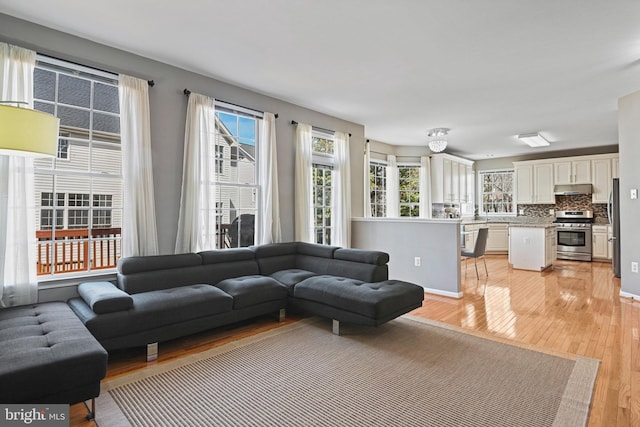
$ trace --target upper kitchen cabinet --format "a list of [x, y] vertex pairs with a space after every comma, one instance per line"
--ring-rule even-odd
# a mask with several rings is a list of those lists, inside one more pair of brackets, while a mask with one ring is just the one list
[[555, 204], [554, 185], [579, 184], [592, 184], [592, 203], [607, 203], [612, 184], [612, 178], [618, 177], [619, 163], [619, 155], [615, 153], [574, 157], [570, 158], [560, 158], [514, 162], [514, 167], [516, 174], [516, 204]]
[[473, 191], [474, 187], [473, 182], [473, 161], [446, 154], [435, 154], [430, 157], [431, 167], [431, 179], [432, 203], [444, 203], [457, 204], [463, 207], [463, 205], [469, 205], [473, 206], [474, 196]]
[[609, 195], [612, 189], [612, 178], [618, 177], [618, 172], [619, 156], [617, 155], [609, 155], [593, 156], [591, 170], [592, 168], [592, 203], [608, 203]]
[[555, 199], [553, 190], [554, 184], [554, 167], [553, 163], [541, 161], [530, 161], [526, 162], [514, 162], [516, 178], [516, 183], [515, 187], [516, 193], [516, 204], [551, 204], [555, 203]]
[[556, 185], [581, 183], [591, 183], [591, 161], [588, 159], [583, 159], [579, 160], [566, 160], [554, 162], [554, 182]]

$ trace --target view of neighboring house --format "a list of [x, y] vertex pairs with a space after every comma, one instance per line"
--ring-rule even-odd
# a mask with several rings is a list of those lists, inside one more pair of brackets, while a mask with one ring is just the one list
[[[114, 268], [121, 255], [121, 240], [123, 197], [122, 158], [117, 77], [96, 76], [89, 70], [64, 68], [66, 64], [43, 57], [39, 60], [34, 77], [34, 92], [35, 108], [55, 115], [60, 118], [60, 138], [57, 158], [35, 159], [35, 214], [38, 274], [42, 276]], [[258, 198], [255, 151], [259, 119], [225, 111], [216, 111], [215, 132], [212, 136], [215, 179], [212, 187], [216, 201], [217, 248], [245, 246], [254, 243], [254, 222]]]

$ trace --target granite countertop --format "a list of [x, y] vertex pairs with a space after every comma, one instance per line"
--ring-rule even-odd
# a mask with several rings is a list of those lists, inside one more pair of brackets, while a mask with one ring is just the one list
[[525, 222], [521, 223], [511, 223], [510, 222], [509, 227], [527, 228], [555, 228], [557, 224], [551, 223], [530, 223]]
[[537, 225], [542, 226], [551, 225], [553, 220], [556, 218], [552, 217], [535, 217], [515, 216], [510, 217], [490, 217], [487, 219], [484, 218], [480, 219], [466, 218], [462, 218], [462, 224], [475, 224], [498, 223], [505, 223], [511, 225], [517, 224], [522, 225]]

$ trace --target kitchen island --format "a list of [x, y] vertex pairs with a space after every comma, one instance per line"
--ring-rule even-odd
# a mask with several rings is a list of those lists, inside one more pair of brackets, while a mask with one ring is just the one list
[[540, 224], [514, 223], [509, 225], [509, 263], [516, 269], [520, 269], [536, 271], [541, 271], [552, 266], [556, 259], [557, 244], [556, 229], [556, 225], [548, 223]]

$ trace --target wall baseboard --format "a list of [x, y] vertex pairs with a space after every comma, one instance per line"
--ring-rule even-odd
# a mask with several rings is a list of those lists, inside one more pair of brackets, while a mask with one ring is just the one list
[[456, 292], [446, 291], [438, 289], [429, 288], [423, 287], [425, 292], [442, 296], [450, 297], [455, 298], [462, 298], [463, 294], [462, 292]]
[[640, 295], [638, 295], [626, 292], [621, 290], [619, 295], [622, 297], [629, 298], [636, 300], [640, 300]]

